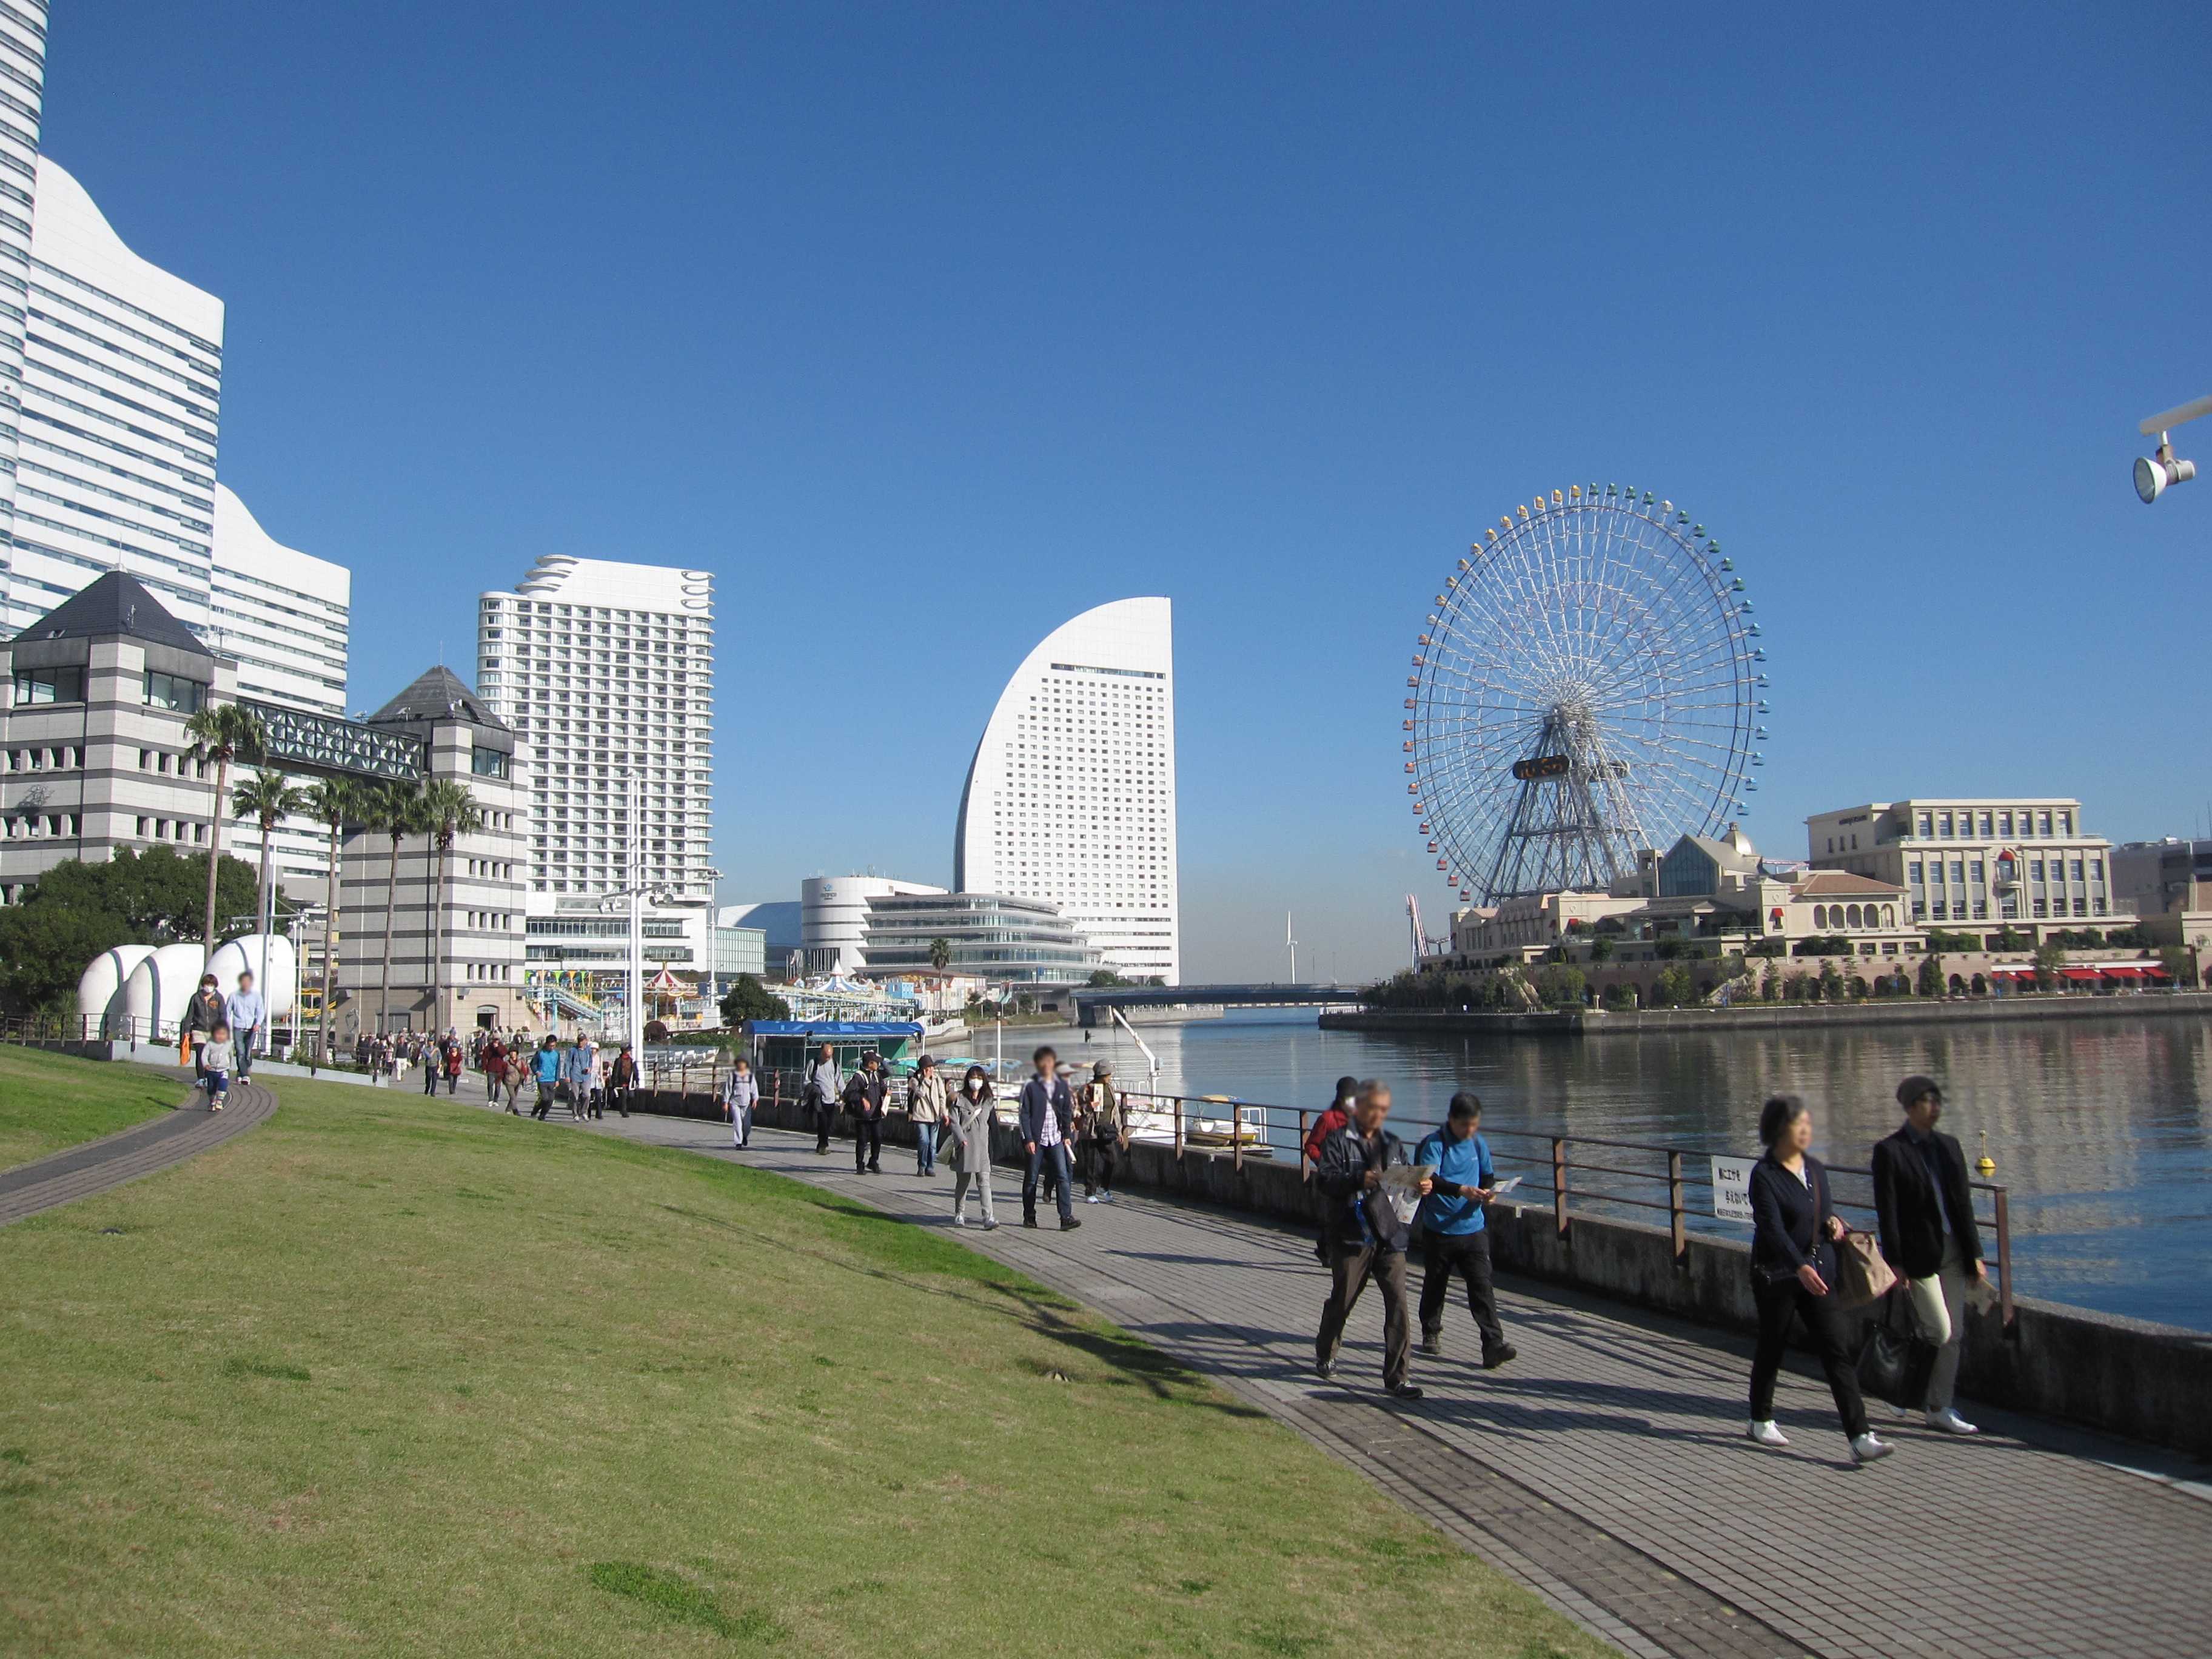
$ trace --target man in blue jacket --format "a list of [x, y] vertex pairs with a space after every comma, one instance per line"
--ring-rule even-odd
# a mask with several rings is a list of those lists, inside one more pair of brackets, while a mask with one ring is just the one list
[[1048, 1167], [1056, 1177], [1056, 1197], [1061, 1230], [1073, 1231], [1082, 1224], [1073, 1215], [1071, 1174], [1063, 1124], [1073, 1121], [1073, 1102], [1067, 1082], [1059, 1075], [1056, 1052], [1049, 1047], [1040, 1047], [1032, 1056], [1036, 1073], [1024, 1084], [1019, 1101], [1018, 1126], [1027, 1158], [1023, 1188], [1024, 1227], [1036, 1228], [1036, 1195], [1041, 1174]]
[[1506, 1341], [1497, 1315], [1484, 1206], [1494, 1196], [1495, 1172], [1490, 1151], [1480, 1131], [1481, 1104], [1475, 1094], [1462, 1091], [1451, 1097], [1445, 1127], [1427, 1135], [1419, 1145], [1413, 1162], [1435, 1170], [1431, 1191], [1422, 1204], [1426, 1265], [1419, 1304], [1422, 1353], [1440, 1358], [1443, 1314], [1455, 1272], [1465, 1281], [1469, 1307], [1481, 1338], [1483, 1368], [1494, 1369], [1514, 1358], [1516, 1350]]

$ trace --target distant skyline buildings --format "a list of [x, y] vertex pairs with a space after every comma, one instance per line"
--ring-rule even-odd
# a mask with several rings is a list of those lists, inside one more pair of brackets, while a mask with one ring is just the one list
[[1086, 611], [1052, 631], [1024, 659], [1002, 691], [971, 760], [961, 800], [955, 838], [955, 890], [1049, 902], [1119, 973], [1179, 983], [1181, 965], [1177, 875], [1172, 615], [1169, 599], [1148, 596], [1115, 601]]
[[52, 604], [40, 605], [21, 621], [15, 620], [13, 532], [23, 395], [35, 195], [43, 106], [46, 9], [45, 0], [18, 0], [0, 11], [0, 639], [9, 637], [32, 617], [53, 608]]

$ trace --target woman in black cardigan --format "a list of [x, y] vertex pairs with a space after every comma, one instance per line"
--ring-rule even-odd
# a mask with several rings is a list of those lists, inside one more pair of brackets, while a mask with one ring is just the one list
[[1751, 1262], [1759, 1328], [1751, 1380], [1748, 1437], [1763, 1446], [1781, 1447], [1789, 1443], [1773, 1420], [1773, 1394], [1793, 1315], [1802, 1319], [1813, 1339], [1854, 1456], [1860, 1463], [1876, 1461], [1893, 1449], [1871, 1433], [1847, 1341], [1847, 1318], [1832, 1288], [1838, 1274], [1834, 1245], [1847, 1231], [1832, 1210], [1826, 1169], [1808, 1152], [1813, 1127], [1808, 1110], [1799, 1097], [1782, 1094], [1765, 1103], [1759, 1132], [1767, 1151], [1753, 1169], [1747, 1186], [1754, 1226]]

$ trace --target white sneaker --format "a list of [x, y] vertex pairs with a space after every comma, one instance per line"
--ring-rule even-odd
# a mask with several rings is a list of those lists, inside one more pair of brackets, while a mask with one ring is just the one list
[[1748, 1438], [1761, 1445], [1776, 1448], [1786, 1447], [1790, 1443], [1772, 1419], [1754, 1419], [1749, 1423], [1747, 1432]]
[[1097, 1205], [1100, 1200], [1097, 1194], [1090, 1194], [1085, 1196], [1084, 1202], [1090, 1205]]
[[969, 1224], [964, 1215], [956, 1214], [952, 1218], [952, 1224], [957, 1227], [963, 1228], [967, 1227]]
[[1869, 1431], [1850, 1440], [1850, 1449], [1856, 1461], [1862, 1464], [1875, 1462], [1889, 1455], [1895, 1448], [1889, 1443], [1881, 1442]]
[[1926, 1412], [1925, 1419], [1929, 1428], [1957, 1436], [1970, 1436], [1978, 1432], [1978, 1427], [1961, 1418], [1952, 1407]]

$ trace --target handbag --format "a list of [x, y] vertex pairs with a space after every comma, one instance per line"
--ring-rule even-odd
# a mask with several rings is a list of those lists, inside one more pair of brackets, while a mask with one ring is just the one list
[[1884, 1299], [1882, 1318], [1869, 1330], [1857, 1359], [1856, 1370], [1863, 1392], [1905, 1410], [1923, 1408], [1937, 1350], [1921, 1335], [1908, 1313], [1905, 1330], [1896, 1329], [1893, 1316], [1904, 1294], [1895, 1288]]
[[1849, 1308], [1867, 1305], [1888, 1293], [1898, 1283], [1897, 1276], [1882, 1255], [1876, 1237], [1865, 1232], [1848, 1231], [1838, 1247], [1838, 1281], [1835, 1290], [1842, 1306]]

